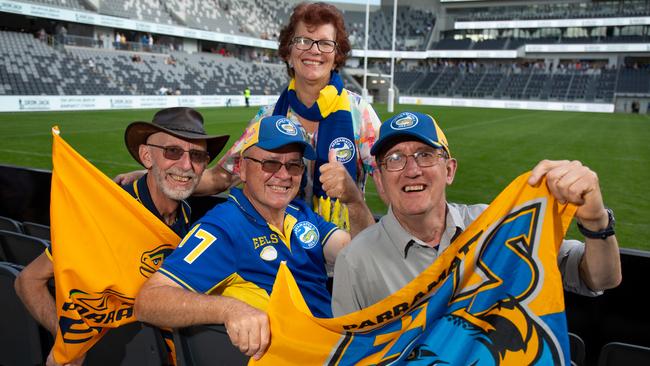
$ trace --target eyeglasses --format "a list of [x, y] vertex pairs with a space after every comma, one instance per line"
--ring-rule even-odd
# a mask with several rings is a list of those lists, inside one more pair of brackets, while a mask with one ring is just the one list
[[420, 167], [430, 167], [436, 165], [441, 159], [445, 159], [447, 155], [443, 152], [421, 151], [409, 155], [398, 152], [393, 153], [385, 157], [381, 165], [385, 166], [386, 170], [391, 172], [400, 171], [404, 169], [407, 163], [409, 157], [413, 157], [416, 163]]
[[193, 149], [185, 150], [178, 146], [163, 146], [152, 144], [146, 144], [144, 145], [159, 148], [163, 150], [163, 155], [166, 159], [173, 160], [178, 160], [182, 157], [185, 152], [189, 153], [190, 160], [194, 163], [207, 163], [210, 159], [209, 153], [206, 151]]
[[263, 171], [269, 173], [276, 173], [284, 166], [288, 173], [293, 176], [299, 176], [303, 173], [305, 166], [302, 160], [298, 160], [290, 161], [283, 163], [277, 160], [260, 160], [250, 157], [244, 157], [244, 159], [251, 160], [255, 162], [260, 163]]
[[295, 37], [292, 42], [296, 47], [297, 49], [305, 51], [311, 49], [315, 42], [319, 51], [325, 53], [329, 53], [333, 52], [336, 48], [337, 44], [335, 41], [322, 39], [323, 40], [315, 40], [305, 37]]

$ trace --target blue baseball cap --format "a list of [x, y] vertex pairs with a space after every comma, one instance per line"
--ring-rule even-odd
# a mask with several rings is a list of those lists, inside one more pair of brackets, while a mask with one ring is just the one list
[[451, 158], [451, 154], [448, 145], [447, 139], [435, 120], [427, 114], [416, 112], [402, 112], [383, 122], [380, 128], [379, 137], [371, 149], [371, 155], [376, 156], [385, 149], [391, 147], [390, 142], [398, 138], [410, 137], [436, 148], [443, 148]]
[[300, 126], [283, 116], [268, 116], [248, 127], [244, 141], [242, 152], [253, 146], [257, 146], [265, 150], [275, 150], [291, 144], [297, 144], [303, 146], [303, 155], [306, 159], [313, 160], [317, 157], [314, 150], [308, 141], [305, 130]]

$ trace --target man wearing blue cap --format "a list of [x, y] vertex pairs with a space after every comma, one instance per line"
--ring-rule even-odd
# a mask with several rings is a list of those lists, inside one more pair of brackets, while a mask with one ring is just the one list
[[[332, 310], [336, 317], [362, 309], [380, 301], [400, 289], [433, 263], [452, 241], [486, 209], [487, 205], [465, 205], [446, 202], [446, 186], [452, 185], [458, 162], [452, 158], [446, 137], [433, 118], [426, 114], [403, 112], [382, 123], [379, 137], [370, 152], [377, 160], [378, 169], [373, 177], [379, 193], [390, 205], [388, 212], [380, 221], [363, 231], [339, 254], [335, 266]], [[613, 229], [614, 221], [612, 212], [604, 206], [596, 174], [579, 162], [543, 160], [533, 170], [528, 183], [535, 186], [546, 175], [549, 189], [558, 200], [579, 205], [576, 215], [579, 229], [585, 237], [586, 244], [573, 240], [565, 240], [560, 249], [558, 261], [565, 289], [581, 294], [594, 296], [609, 288], [617, 286], [621, 280], [620, 260], [617, 241]]]
[[232, 188], [227, 202], [218, 205], [201, 218], [161, 267], [143, 286], [136, 300], [135, 311], [139, 320], [166, 327], [183, 327], [198, 324], [225, 324], [232, 343], [248, 356], [260, 358], [267, 346], [270, 338], [268, 319], [264, 313], [280, 263], [285, 261], [292, 273], [312, 313], [318, 317], [331, 317], [331, 297], [326, 287], [327, 275], [325, 264], [333, 265], [338, 253], [350, 240], [350, 235], [318, 215], [303, 201], [294, 199], [299, 190], [305, 166], [303, 158], [314, 159], [316, 153], [307, 141], [305, 131], [284, 116], [269, 116], [251, 127], [242, 150], [241, 177], [244, 189]]

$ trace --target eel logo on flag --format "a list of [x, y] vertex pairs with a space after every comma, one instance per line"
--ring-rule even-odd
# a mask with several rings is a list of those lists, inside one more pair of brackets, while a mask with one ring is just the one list
[[260, 361], [251, 360], [250, 365], [303, 364], [342, 365], [517, 365], [570, 365], [567, 325], [564, 310], [562, 280], [557, 265], [557, 255], [564, 235], [576, 210], [576, 206], [558, 203], [548, 190], [545, 182], [534, 188], [527, 184], [528, 174], [523, 174], [510, 184], [490, 205], [429, 267], [403, 288], [378, 303], [354, 313], [331, 319], [313, 318], [287, 266], [281, 264], [267, 309], [271, 326], [271, 344]]
[[170, 244], [164, 244], [152, 250], [144, 252], [141, 257], [141, 261], [140, 272], [145, 278], [149, 278], [152, 274], [156, 272], [161, 265], [164, 259], [173, 252], [175, 246]]

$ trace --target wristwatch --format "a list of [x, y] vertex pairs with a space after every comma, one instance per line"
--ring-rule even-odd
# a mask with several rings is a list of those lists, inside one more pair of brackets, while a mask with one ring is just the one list
[[594, 239], [601, 239], [603, 240], [610, 236], [615, 234], [614, 228], [615, 224], [615, 219], [612, 209], [606, 208], [608, 216], [608, 222], [607, 227], [599, 231], [592, 231], [587, 229], [577, 220], [577, 227], [584, 237]]

